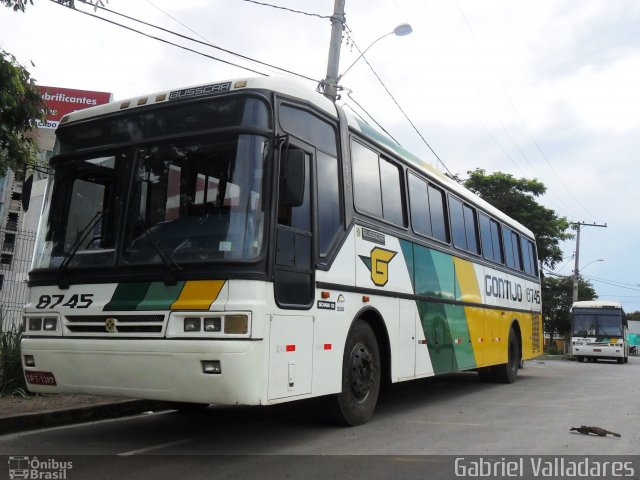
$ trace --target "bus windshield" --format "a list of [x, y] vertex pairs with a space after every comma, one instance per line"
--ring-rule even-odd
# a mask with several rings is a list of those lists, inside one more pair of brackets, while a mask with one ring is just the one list
[[587, 312], [574, 311], [573, 316], [573, 336], [623, 336], [622, 316], [620, 312], [608, 312], [606, 313], [592, 310]]
[[[89, 268], [116, 266], [164, 264], [178, 268], [180, 264], [219, 261], [250, 261], [260, 256], [263, 246], [265, 206], [263, 196], [263, 173], [270, 142], [267, 135], [229, 131], [232, 126], [267, 128], [269, 123], [266, 105], [257, 99], [241, 99], [219, 105], [214, 102], [169, 108], [153, 113], [137, 114], [68, 127], [59, 138], [58, 155], [52, 161], [48, 190], [36, 246], [34, 269]], [[213, 124], [214, 129], [225, 128], [225, 133], [212, 132], [193, 134], [194, 127], [187, 129], [186, 124], [196, 125], [200, 131]]]

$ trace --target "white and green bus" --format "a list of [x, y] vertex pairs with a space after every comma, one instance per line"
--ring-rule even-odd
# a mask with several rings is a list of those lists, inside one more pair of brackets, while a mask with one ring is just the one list
[[397, 382], [452, 372], [477, 370], [483, 379], [513, 383], [521, 361], [541, 354], [542, 336], [540, 286], [535, 242], [531, 232], [320, 94], [287, 79], [248, 78], [159, 93], [78, 111], [63, 118], [58, 129], [29, 281], [31, 298], [25, 308], [22, 356], [27, 385], [33, 392], [94, 394], [200, 404], [266, 405], [325, 395], [344, 424], [364, 423], [374, 411], [381, 382]]
[[619, 302], [594, 300], [574, 302], [571, 309], [572, 327], [572, 338], [571, 342], [572, 354], [580, 363], [586, 359], [591, 362], [601, 359], [615, 359], [619, 364], [628, 363], [629, 351], [629, 345], [627, 337], [628, 326], [626, 316], [622, 306]]

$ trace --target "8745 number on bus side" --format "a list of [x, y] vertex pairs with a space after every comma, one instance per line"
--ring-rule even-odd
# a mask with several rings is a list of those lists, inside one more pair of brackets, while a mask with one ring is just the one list
[[94, 294], [73, 294], [67, 298], [65, 295], [53, 294], [55, 295], [45, 295], [40, 295], [38, 303], [34, 307], [38, 309], [52, 309], [58, 306], [70, 308], [78, 308], [82, 309], [87, 308], [92, 305]]

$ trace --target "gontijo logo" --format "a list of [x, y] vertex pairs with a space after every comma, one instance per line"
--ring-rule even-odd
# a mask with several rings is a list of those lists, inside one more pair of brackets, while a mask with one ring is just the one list
[[392, 259], [396, 256], [397, 252], [378, 247], [374, 247], [370, 253], [370, 257], [366, 257], [361, 255], [359, 257], [367, 267], [371, 273], [371, 279], [376, 286], [383, 287], [388, 283], [388, 266]]

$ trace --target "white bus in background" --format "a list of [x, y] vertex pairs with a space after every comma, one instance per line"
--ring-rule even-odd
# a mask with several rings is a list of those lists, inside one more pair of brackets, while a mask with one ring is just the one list
[[616, 359], [619, 364], [628, 363], [629, 349], [627, 338], [627, 319], [620, 303], [609, 301], [581, 301], [573, 303], [571, 311], [572, 321], [572, 355], [576, 357], [579, 362], [583, 362], [585, 358], [589, 361], [596, 361], [600, 358], [609, 359]]

